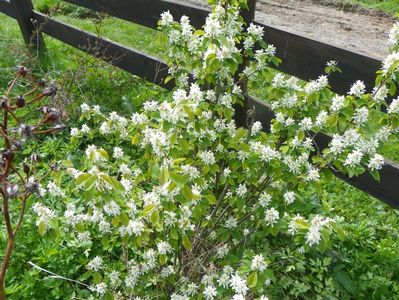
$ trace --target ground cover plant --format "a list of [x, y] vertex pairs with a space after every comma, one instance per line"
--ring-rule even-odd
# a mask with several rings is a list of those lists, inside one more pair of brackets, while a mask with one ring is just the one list
[[[192, 64], [183, 66], [181, 62], [185, 63], [189, 60], [182, 59], [187, 53], [188, 48], [174, 43], [171, 48], [171, 64], [177, 67], [175, 75], [181, 84], [180, 89], [174, 95], [176, 103], [164, 102], [160, 111], [161, 115], [154, 111], [154, 107], [157, 103], [149, 102], [144, 105], [144, 111], [140, 108], [140, 113], [134, 114], [132, 120], [125, 116], [116, 113], [106, 114], [102, 113], [99, 107], [83, 105], [82, 109], [83, 113], [81, 121], [72, 126], [71, 148], [63, 149], [66, 159], [61, 163], [68, 167], [69, 177], [61, 176], [62, 172], [58, 173], [53, 179], [62, 189], [39, 201], [53, 210], [59, 217], [56, 222], [50, 216], [31, 214], [31, 225], [37, 222], [36, 218], [43, 219], [47, 225], [43, 238], [38, 233], [26, 246], [31, 249], [40, 243], [40, 249], [35, 251], [35, 255], [29, 255], [27, 259], [35, 258], [33, 262], [70, 279], [80, 280], [80, 284], [64, 282], [61, 278], [48, 277], [35, 267], [23, 275], [28, 285], [23, 287], [15, 281], [14, 290], [10, 289], [14, 297], [27, 297], [41, 299], [46, 296], [45, 288], [52, 293], [51, 299], [58, 297], [62, 299], [78, 297], [87, 298], [90, 294], [95, 298], [99, 298], [104, 291], [103, 297], [127, 297], [126, 295], [143, 293], [145, 295], [158, 292], [160, 298], [173, 293], [173, 287], [179, 275], [171, 273], [170, 263], [174, 262], [172, 253], [159, 254], [158, 244], [164, 241], [166, 237], [170, 238], [170, 246], [176, 253], [181, 253], [183, 257], [193, 251], [193, 232], [190, 227], [196, 223], [198, 215], [204, 218], [203, 206], [211, 213], [218, 203], [215, 195], [208, 194], [209, 190], [218, 192], [213, 179], [220, 173], [220, 187], [226, 186], [227, 179], [232, 179], [234, 184], [229, 183], [231, 190], [231, 195], [225, 197], [223, 204], [218, 210], [225, 215], [239, 216], [245, 212], [251, 212], [254, 208], [241, 206], [246, 204], [245, 199], [255, 198], [257, 194], [252, 195], [248, 190], [253, 190], [257, 183], [253, 178], [244, 182], [251, 174], [245, 172], [241, 169], [244, 165], [256, 174], [260, 174], [261, 170], [257, 163], [260, 159], [255, 141], [262, 143], [271, 142], [267, 146], [275, 147], [272, 136], [268, 136], [255, 130], [260, 124], [252, 124], [253, 129], [249, 132], [238, 130], [228, 123], [231, 119], [231, 111], [229, 99], [225, 99], [222, 103], [197, 100], [198, 95], [209, 94], [194, 85], [188, 86], [184, 75], [188, 69], [197, 67], [202, 57], [194, 57]], [[328, 213], [333, 218], [337, 218], [329, 203], [331, 196], [327, 193], [317, 194], [318, 184], [311, 184], [314, 188], [306, 188], [307, 192], [300, 189], [301, 193], [296, 193], [294, 203], [289, 204], [284, 196], [284, 183], [270, 186], [273, 196], [268, 207], [258, 209], [260, 214], [275, 207], [279, 215], [278, 227], [267, 225], [263, 215], [259, 220], [267, 230], [249, 231], [250, 236], [244, 239], [244, 244], [230, 246], [234, 249], [223, 249], [223, 243], [231, 243], [235, 236], [220, 244], [218, 240], [223, 233], [231, 231], [240, 239], [244, 235], [239, 233], [246, 228], [235, 228], [233, 220], [227, 224], [228, 219], [221, 221], [203, 218], [204, 222], [203, 228], [211, 229], [216, 222], [215, 231], [217, 235], [215, 242], [212, 240], [202, 247], [201, 251], [214, 248], [214, 256], [210, 261], [215, 265], [210, 265], [209, 270], [214, 273], [227, 261], [240, 266], [239, 276], [235, 278], [236, 287], [242, 286], [242, 292], [251, 289], [246, 296], [255, 295], [267, 295], [273, 298], [289, 298], [326, 297], [351, 298], [350, 294], [366, 297], [371, 289], [374, 299], [380, 299], [382, 295], [391, 296], [398, 292], [394, 282], [397, 274], [393, 268], [392, 274], [380, 274], [376, 269], [371, 267], [372, 263], [362, 258], [356, 258], [363, 263], [356, 270], [355, 263], [349, 263], [346, 251], [350, 252], [358, 248], [358, 245], [351, 246], [352, 241], [345, 237], [346, 244], [332, 243], [338, 237], [333, 234], [330, 241], [327, 233], [323, 234], [322, 241], [318, 249], [310, 247], [305, 238], [309, 231], [305, 224], [296, 238], [292, 240], [287, 232], [287, 226], [294, 212], [299, 212], [303, 215], [311, 218], [318, 213]], [[227, 268], [225, 277], [227, 289], [223, 290], [212, 276], [212, 273], [199, 284], [200, 289], [196, 297], [206, 296], [211, 297], [215, 288], [218, 298], [234, 296], [240, 300], [240, 292], [235, 295], [235, 291], [231, 286], [232, 275]], [[394, 260], [390, 261], [385, 257], [395, 253], [395, 243], [392, 244], [392, 251], [382, 242], [378, 245], [373, 243], [378, 242], [379, 238], [375, 238], [372, 242], [362, 241], [361, 245], [366, 249], [374, 249], [382, 245], [383, 251], [379, 257], [384, 259], [387, 267], [391, 267]], [[147, 263], [151, 266], [151, 257], [144, 256], [145, 263], [139, 261], [135, 264], [132, 258], [141, 258], [140, 250], [154, 248], [158, 259], [152, 272], [141, 273]], [[141, 276], [147, 276], [153, 278], [154, 287], [139, 285], [139, 289], [129, 289], [127, 282], [134, 285], [137, 267]], [[355, 109], [364, 107], [365, 99], [369, 99], [370, 95], [361, 95], [359, 103], [349, 96], [345, 105], [355, 102], [353, 110], [340, 122], [348, 122], [357, 129], [358, 124], [353, 124], [348, 116], [353, 115]], [[282, 139], [282, 143], [288, 142], [288, 148], [284, 154], [292, 154], [294, 158], [299, 156], [291, 143], [298, 132], [293, 130]], [[309, 95], [303, 95], [304, 91], [295, 86], [295, 82], [291, 82], [292, 86], [285, 86], [282, 92], [287, 93], [291, 96], [297, 96], [301, 101]], [[358, 286], [350, 277], [358, 279], [357, 275], [363, 275], [365, 270], [371, 273], [375, 286], [365, 286], [370, 283], [369, 277], [362, 279], [363, 286]], [[200, 71], [198, 75], [203, 75], [201, 85], [207, 82], [209, 91], [214, 85], [214, 78], [207, 79], [209, 74], [213, 74], [212, 70]], [[230, 178], [222, 174], [222, 168], [216, 169], [215, 165], [220, 165], [225, 160], [224, 156], [229, 157], [227, 164], [231, 164], [231, 171]], [[207, 127], [210, 120], [215, 120], [216, 116], [226, 123], [220, 129]], [[212, 155], [208, 153], [212, 148], [214, 152], [215, 164], [209, 164], [209, 170], [205, 172], [207, 165], [201, 155], [202, 152], [208, 154], [205, 158], [211, 159]], [[176, 133], [176, 142], [169, 147], [161, 143], [163, 135], [167, 140], [172, 137]], [[286, 164], [275, 157], [269, 172], [274, 174], [276, 166]], [[176, 35], [176, 30], [183, 36], [184, 30], [178, 24], [170, 23], [174, 27], [168, 29]], [[234, 89], [234, 85], [230, 82], [223, 82], [220, 87], [222, 91]], [[326, 102], [322, 104], [327, 106], [330, 94], [323, 86], [321, 93]], [[141, 227], [140, 222], [143, 223], [143, 238], [132, 230]], [[141, 201], [156, 201], [158, 197], [159, 203], [153, 206], [144, 205]], [[238, 253], [247, 253], [246, 261], [239, 263], [239, 257]], [[113, 269], [120, 272], [119, 277], [114, 272], [115, 286], [111, 282], [111, 274]], [[342, 209], [339, 204], [343, 198], [337, 196], [333, 206]], [[252, 270], [253, 260], [257, 253], [258, 269]], [[178, 295], [174, 295], [175, 299], [184, 298], [187, 288]], [[190, 174], [195, 177], [195, 168], [200, 171], [201, 178], [190, 178]], [[40, 273], [45, 278], [38, 287], [37, 279]], [[337, 247], [330, 249], [333, 244], [343, 245], [337, 255]], [[299, 121], [300, 112], [293, 109], [294, 117]], [[279, 231], [278, 240], [274, 238], [272, 228]], [[253, 75], [261, 70], [248, 69], [248, 74]], [[303, 161], [303, 171], [307, 173], [309, 165]], [[251, 279], [246, 284], [244, 278], [247, 274], [251, 274]], [[334, 225], [334, 229], [339, 233], [344, 223], [339, 226]], [[255, 224], [254, 220], [244, 220], [243, 224]], [[166, 185], [160, 185], [163, 181], [167, 181], [167, 191], [161, 189]], [[192, 135], [184, 129], [190, 128], [190, 123], [193, 127]], [[184, 149], [183, 140], [189, 141], [187, 150]], [[342, 188], [343, 184], [337, 184], [330, 189]], [[270, 60], [274, 60], [271, 54], [262, 56]], [[169, 118], [174, 116], [171, 111], [176, 112], [177, 121]], [[247, 145], [248, 141], [254, 141], [249, 151]], [[349, 275], [342, 270], [348, 270], [347, 265], [353, 273]], [[240, 95], [233, 94], [232, 99], [241, 99]], [[308, 184], [304, 177], [297, 181]], [[243, 196], [238, 195], [240, 188], [242, 192], [247, 189]], [[395, 215], [391, 214], [392, 222], [396, 222]], [[355, 259], [357, 255], [349, 254], [350, 259]], [[180, 264], [180, 258], [177, 254], [176, 264]], [[309, 84], [308, 89], [312, 88], [317, 82]], [[182, 286], [189, 283], [182, 278]], [[319, 206], [318, 201], [323, 201], [323, 207]], [[217, 139], [212, 141], [213, 136], [212, 129]], [[282, 109], [277, 102], [276, 110]], [[287, 209], [288, 216], [281, 213]], [[214, 116], [214, 107], [219, 108]], [[85, 200], [82, 199], [82, 192], [87, 189], [84, 193]], [[95, 143], [98, 147], [87, 147]], [[219, 189], [219, 196], [223, 193], [223, 189]], [[105, 229], [105, 234], [101, 234], [101, 228]], [[225, 66], [216, 64], [217, 69]], [[108, 224], [111, 232], [106, 233]], [[223, 177], [226, 177], [226, 183], [222, 183]], [[199, 42], [198, 48], [205, 46]], [[276, 136], [282, 128], [277, 128]], [[89, 155], [85, 160], [81, 157], [85, 155]], [[286, 170], [280, 172], [285, 174], [288, 169], [285, 165]], [[262, 253], [263, 259], [259, 257], [258, 253]], [[98, 150], [102, 146], [106, 151]], [[357, 196], [359, 192], [355, 192], [353, 198]], [[338, 268], [337, 260], [342, 264]], [[224, 149], [220, 149], [219, 144], [223, 145]], [[202, 182], [205, 177], [209, 182]], [[266, 270], [260, 271], [267, 264]], [[26, 258], [20, 262], [27, 263]], [[166, 265], [161, 264], [165, 258]], [[178, 234], [172, 233], [175, 228]], [[330, 128], [332, 132], [338, 128]], [[129, 185], [132, 190], [128, 194]], [[352, 229], [352, 237], [356, 232]], [[154, 237], [162, 237], [157, 241]], [[300, 247], [304, 245], [304, 253]], [[279, 78], [285, 83], [285, 78]], [[195, 149], [196, 143], [200, 149]], [[295, 182], [290, 175], [290, 181]], [[193, 208], [191, 211], [184, 207]], [[232, 72], [230, 68], [225, 72]], [[71, 178], [77, 176], [76, 181]], [[256, 203], [260, 199], [253, 199]], [[134, 225], [131, 221], [138, 221]], [[206, 272], [200, 268], [199, 272]], [[118, 279], [124, 281], [119, 284]], [[207, 294], [203, 294], [208, 287]], [[172, 212], [176, 213], [173, 219]], [[347, 152], [341, 156], [346, 157]], [[297, 188], [294, 183], [293, 190]], [[252, 249], [254, 253], [246, 250]], [[168, 247], [163, 242], [162, 246]], [[277, 100], [284, 97], [276, 97]], [[212, 116], [206, 116], [209, 112]], [[95, 199], [90, 193], [94, 193]], [[137, 245], [132, 248], [131, 244]], [[251, 38], [247, 36], [250, 43]], [[62, 193], [66, 193], [65, 198]], [[199, 194], [204, 196], [199, 198]], [[320, 252], [315, 250], [325, 250]]]

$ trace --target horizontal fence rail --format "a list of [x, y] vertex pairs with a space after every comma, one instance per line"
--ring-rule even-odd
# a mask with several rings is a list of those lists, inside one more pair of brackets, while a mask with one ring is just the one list
[[16, 15], [13, 8], [11, 6], [10, 2], [6, 0], [0, 0], [0, 12], [1, 12], [15, 19], [16, 17]]
[[[40, 25], [42, 32], [47, 34], [74, 47], [107, 61], [114, 65], [135, 75], [168, 89], [175, 87], [172, 82], [165, 84], [164, 79], [167, 75], [167, 65], [160, 60], [141, 52], [105, 39], [57, 20], [52, 19], [41, 13], [34, 11], [34, 17]], [[362, 62], [363, 66], [358, 66], [358, 78], [368, 78], [369, 82], [381, 63], [377, 60], [321, 43], [278, 30], [265, 27], [266, 33], [273, 39], [276, 46], [286, 45], [281, 56], [292, 60], [303, 59], [294, 66], [281, 66], [281, 70], [293, 75], [303, 73], [297, 77], [305, 79], [312, 78], [318, 74], [317, 70], [324, 68], [324, 58], [334, 59], [343, 61], [349, 64], [347, 68], [355, 72], [357, 63]], [[175, 16], [188, 15], [193, 21], [193, 25], [200, 26], [209, 11], [165, 1], [150, 1], [135, 0], [106, 0], [68, 0], [68, 2], [77, 4], [100, 11], [104, 11], [110, 15], [155, 28], [156, 21], [163, 10], [170, 10]], [[350, 178], [346, 175], [335, 171], [335, 175], [339, 178], [395, 208], [399, 208], [399, 190], [397, 186], [399, 179], [399, 166], [392, 162], [387, 161], [380, 172], [380, 182], [375, 181], [371, 174], [365, 173], [355, 178]], [[254, 107], [256, 112], [255, 121], [260, 121], [263, 126], [263, 130], [267, 131], [270, 127], [270, 123], [274, 116], [267, 103], [255, 97], [248, 96], [249, 106]], [[5, 0], [0, 0], [0, 11], [11, 17], [16, 17], [9, 2]], [[328, 145], [331, 138], [327, 135], [319, 133], [315, 138], [317, 145], [323, 148]], [[352, 83], [355, 79], [353, 73], [339, 79], [340, 88], [344, 89], [346, 83]], [[296, 55], [294, 51], [302, 51], [306, 57]], [[312, 55], [316, 55], [320, 63], [313, 66], [315, 59]], [[297, 70], [306, 67], [311, 71], [301, 71]], [[132, 6], [138, 10], [133, 12]], [[312, 52], [306, 54], [307, 49]], [[120, 8], [115, 4], [121, 4]]]
[[[342, 74], [332, 74], [329, 78], [334, 92], [341, 94], [346, 94], [349, 90], [352, 84], [357, 80], [363, 80], [369, 91], [374, 87], [375, 79], [375, 72], [380, 68], [381, 64], [379, 60], [310, 39], [269, 26], [256, 22], [253, 23], [257, 25], [263, 26], [265, 31], [264, 39], [266, 43], [273, 44], [277, 49], [277, 56], [282, 58], [283, 62], [276, 69], [304, 80], [316, 79], [319, 75], [323, 74], [326, 63], [331, 60], [337, 60], [343, 72]], [[153, 28], [157, 28], [157, 23], [162, 12], [169, 10], [177, 21], [184, 15], [189, 16], [192, 26], [199, 28], [203, 25], [209, 12], [208, 10], [184, 4], [178, 4], [174, 2], [155, 0], [64, 0], [67, 2], [105, 13], [112, 16]]]
[[173, 83], [164, 84], [165, 79], [168, 74], [168, 69], [166, 64], [151, 56], [141, 52], [97, 36], [93, 34], [60, 21], [49, 18], [45, 15], [35, 11], [34, 14], [35, 18], [42, 27], [42, 32], [69, 45], [96, 56], [122, 69], [156, 84], [169, 89], [173, 87]]

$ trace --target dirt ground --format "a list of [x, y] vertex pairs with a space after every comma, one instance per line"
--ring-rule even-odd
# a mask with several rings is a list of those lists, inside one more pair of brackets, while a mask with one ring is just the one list
[[[388, 32], [394, 22], [393, 18], [380, 13], [357, 9], [350, 11], [343, 11], [335, 6], [331, 5], [331, 1], [315, 0], [258, 0], [257, 7], [256, 20], [268, 25], [306, 37], [370, 56], [379, 59], [383, 59], [388, 50], [386, 43]], [[176, 2], [187, 3], [200, 6], [205, 6], [206, 0], [175, 0]]]

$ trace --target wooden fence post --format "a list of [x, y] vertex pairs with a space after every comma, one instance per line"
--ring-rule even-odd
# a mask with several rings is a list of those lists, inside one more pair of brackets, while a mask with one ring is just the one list
[[[234, 110], [235, 108], [235, 114], [234, 116], [237, 127], [248, 127], [248, 121], [247, 123], [248, 118], [247, 113], [252, 109], [249, 105], [248, 92], [247, 81], [242, 81], [240, 85], [244, 96], [244, 101], [243, 105], [235, 105]], [[242, 10], [240, 14], [243, 19], [245, 23], [244, 29], [248, 27], [250, 23], [254, 20], [257, 0], [248, 0], [248, 10]], [[249, 63], [249, 59], [245, 58], [243, 62], [239, 67], [237, 73], [238, 74], [242, 73], [242, 72]], [[240, 80], [237, 76], [236, 81]], [[241, 44], [241, 49], [244, 46]]]
[[31, 0], [10, 0], [11, 5], [13, 8], [24, 39], [27, 46], [30, 51], [40, 53], [45, 49], [45, 44], [41, 32], [37, 29], [38, 24], [33, 23], [35, 22], [33, 11], [33, 5]]

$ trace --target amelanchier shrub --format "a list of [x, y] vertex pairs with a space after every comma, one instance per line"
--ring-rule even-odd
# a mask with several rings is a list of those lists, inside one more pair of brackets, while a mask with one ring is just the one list
[[[0, 275], [0, 300], [5, 299], [4, 282], [16, 241], [16, 237], [24, 219], [28, 199], [34, 195], [39, 196], [43, 193], [40, 183], [49, 175], [54, 166], [43, 170], [42, 165], [38, 162], [37, 155], [33, 154], [29, 157], [22, 151], [26, 145], [39, 137], [61, 131], [65, 127], [60, 122], [64, 115], [60, 110], [44, 106], [38, 106], [44, 99], [55, 95], [56, 87], [52, 84], [47, 85], [43, 80], [35, 81], [26, 67], [20, 66], [15, 77], [4, 90], [4, 94], [0, 96], [0, 107], [2, 117], [0, 127], [1, 144], [0, 157], [0, 192], [2, 205], [0, 210], [2, 215], [0, 226], [6, 233], [1, 236], [2, 244], [2, 252], [5, 245], [2, 257]], [[40, 212], [40, 204], [35, 204], [33, 209]], [[44, 224], [38, 223], [40, 229]]]
[[[265, 247], [262, 253], [248, 246], [258, 236], [269, 242], [296, 249], [298, 253], [323, 252], [331, 248], [334, 239], [345, 237], [335, 220], [315, 214], [304, 192], [317, 191], [321, 174], [336, 169], [354, 176], [367, 171], [376, 177], [385, 160], [377, 151], [398, 128], [399, 97], [388, 106], [386, 98], [395, 93], [396, 77], [399, 73], [399, 23], [390, 34], [392, 50], [377, 78], [377, 86], [370, 95], [361, 81], [355, 82], [346, 96], [334, 95], [328, 88], [328, 74], [339, 69], [333, 61], [327, 65], [326, 74], [308, 84], [277, 73], [267, 88], [271, 107], [277, 117], [272, 122], [270, 133], [263, 132], [261, 123], [248, 120], [249, 129], [237, 128], [233, 118], [233, 106], [245, 100], [240, 85], [248, 79], [258, 80], [271, 73], [267, 66], [280, 62], [275, 56], [275, 48], [262, 42], [263, 29], [251, 23], [244, 32], [239, 9], [246, 5], [245, 1], [213, 1], [213, 8], [202, 30], [195, 30], [184, 15], [178, 23], [168, 12], [162, 14], [159, 26], [169, 40], [168, 54], [171, 78], [175, 78], [178, 86], [169, 102], [148, 101], [140, 111], [127, 118], [116, 113], [104, 114], [98, 106], [81, 105], [83, 126], [71, 130], [71, 144], [74, 149], [85, 147], [85, 157], [73, 155], [62, 163], [66, 175], [49, 184], [47, 196], [34, 208], [42, 231], [56, 231], [56, 243], [75, 250], [84, 269], [84, 274], [77, 274], [77, 279], [89, 285], [95, 297], [122, 299], [267, 299], [276, 279], [273, 271], [284, 258]], [[313, 141], [318, 132], [332, 134], [332, 140], [324, 150], [316, 148]], [[377, 115], [380, 121], [370, 127], [368, 121]], [[243, 60], [251, 60], [238, 75]], [[387, 108], [387, 114], [378, 113], [383, 106]]]

